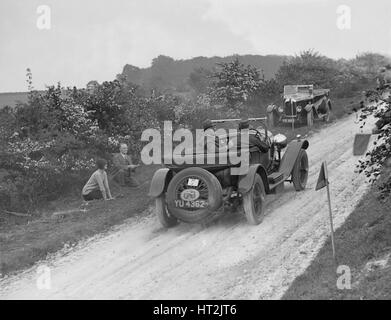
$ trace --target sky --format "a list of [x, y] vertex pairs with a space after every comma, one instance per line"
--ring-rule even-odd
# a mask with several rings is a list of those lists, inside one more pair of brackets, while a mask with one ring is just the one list
[[[27, 91], [26, 67], [32, 70], [34, 89], [41, 89], [59, 82], [64, 86], [84, 87], [91, 80], [104, 81], [114, 79], [126, 63], [141, 67], [149, 67], [152, 59], [162, 54], [178, 59], [185, 59], [200, 56], [227, 56], [233, 54], [274, 54], [293, 55], [307, 49], [313, 49], [332, 58], [351, 58], [360, 53], [369, 52], [391, 54], [391, 0], [385, 0], [167, 0], [0, 0], [0, 92]], [[50, 29], [42, 29], [45, 14], [38, 8], [43, 5], [50, 9]], [[346, 7], [340, 12], [342, 4], [350, 9], [350, 25], [348, 21]]]

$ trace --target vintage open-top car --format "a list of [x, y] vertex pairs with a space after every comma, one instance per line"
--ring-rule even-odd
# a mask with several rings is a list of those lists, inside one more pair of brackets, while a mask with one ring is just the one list
[[312, 127], [314, 119], [321, 119], [325, 121], [329, 121], [331, 112], [331, 102], [329, 96], [330, 89], [314, 89], [312, 85], [284, 85], [283, 106], [269, 105], [267, 108], [268, 126], [275, 126], [281, 123], [294, 123], [305, 124]]
[[[273, 193], [287, 181], [292, 183], [297, 191], [305, 189], [308, 176], [308, 159], [306, 151], [309, 145], [308, 140], [303, 140], [299, 137], [287, 144], [287, 138], [283, 135], [279, 134], [273, 137], [264, 123], [255, 129], [250, 129], [249, 134], [261, 141], [266, 148], [261, 148], [257, 145], [251, 145], [234, 150], [242, 155], [248, 153], [248, 168], [239, 174], [233, 174], [231, 169], [240, 167], [241, 163], [232, 163], [227, 156], [228, 161], [222, 163], [221, 151], [214, 154], [193, 153], [194, 160], [192, 164], [169, 164], [155, 172], [151, 182], [149, 195], [155, 198], [157, 216], [162, 225], [166, 227], [174, 226], [180, 221], [191, 223], [202, 223], [222, 214], [227, 206], [235, 207], [242, 206], [248, 222], [255, 225], [260, 223], [264, 217], [265, 207], [265, 195]], [[208, 162], [208, 157], [215, 157], [214, 163]], [[233, 141], [238, 136], [228, 136], [228, 140]], [[260, 120], [265, 121], [267, 118], [254, 118], [249, 120]], [[233, 122], [241, 119], [230, 119], [223, 122]], [[194, 164], [203, 162], [195, 160], [205, 159], [202, 164]], [[218, 120], [211, 120], [216, 123], [222, 122]]]

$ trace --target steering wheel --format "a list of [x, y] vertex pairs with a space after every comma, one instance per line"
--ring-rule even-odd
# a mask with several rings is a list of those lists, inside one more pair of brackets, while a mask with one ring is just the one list
[[[265, 124], [261, 122], [261, 124], [257, 127], [262, 127], [263, 131], [264, 129], [265, 135], [264, 133], [265, 141], [267, 141], [268, 137], [268, 132], [266, 124]], [[262, 136], [259, 130], [252, 128], [250, 128], [250, 132], [255, 132], [255, 135], [261, 140], [262, 140]]]

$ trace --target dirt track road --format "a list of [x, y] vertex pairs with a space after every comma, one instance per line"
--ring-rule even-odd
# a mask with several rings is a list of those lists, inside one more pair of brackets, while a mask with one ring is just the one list
[[[152, 214], [138, 220], [132, 220], [104, 236], [96, 237], [68, 252], [63, 252], [27, 271], [3, 280], [0, 284], [0, 299], [20, 298], [53, 299], [65, 298], [86, 299], [279, 299], [294, 279], [305, 270], [324, 242], [329, 232], [326, 190], [314, 191], [321, 162], [327, 159], [335, 223], [337, 228], [346, 219], [367, 188], [364, 177], [354, 172], [358, 158], [352, 156], [353, 139], [359, 128], [352, 116], [328, 126], [310, 138], [308, 153], [310, 162], [310, 171], [307, 189], [296, 193], [288, 183], [282, 194], [269, 196], [266, 216], [262, 224], [255, 226], [248, 225], [241, 214], [229, 214], [207, 228], [184, 224], [168, 230], [162, 229]], [[39, 265], [48, 265], [51, 269], [51, 289], [38, 289], [36, 285]]]

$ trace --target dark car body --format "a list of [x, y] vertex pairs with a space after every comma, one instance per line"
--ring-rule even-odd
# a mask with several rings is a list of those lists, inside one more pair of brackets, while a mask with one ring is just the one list
[[329, 97], [330, 91], [329, 89], [314, 89], [312, 85], [289, 85], [284, 87], [283, 101], [281, 106], [276, 106], [274, 105], [268, 106], [267, 110], [269, 121], [270, 125], [278, 125], [278, 123], [295, 123], [306, 124], [311, 126], [313, 119], [322, 119], [328, 122], [331, 110], [331, 101]]
[[[239, 204], [243, 201], [244, 205], [250, 201], [248, 195], [254, 193], [254, 187], [260, 186], [264, 194], [275, 193], [277, 188], [286, 181], [292, 182], [295, 168], [301, 165], [299, 160], [305, 153], [306, 166], [301, 173], [304, 177], [303, 186], [295, 187], [297, 191], [304, 189], [308, 173], [308, 160], [305, 151], [309, 145], [308, 141], [298, 138], [287, 144], [286, 138], [279, 141], [275, 140], [270, 142], [270, 149], [266, 152], [254, 147], [239, 152], [249, 152], [249, 165], [245, 171], [237, 175], [233, 175], [231, 170], [233, 166], [239, 166], [229, 162], [219, 163], [221, 154], [212, 155], [208, 154], [193, 154], [192, 164], [169, 164], [165, 167], [156, 171], [151, 182], [149, 195], [156, 199], [156, 210], [160, 221], [166, 227], [174, 225], [173, 221], [179, 220], [190, 223], [199, 222], [212, 215], [217, 210], [225, 205]], [[216, 157], [214, 164], [196, 164], [201, 162], [196, 160], [208, 157]], [[249, 216], [249, 223], [256, 224], [260, 223], [260, 219], [253, 218], [251, 212], [253, 208], [247, 209]], [[188, 203], [184, 207], [183, 203]], [[254, 129], [255, 134], [258, 131]]]

